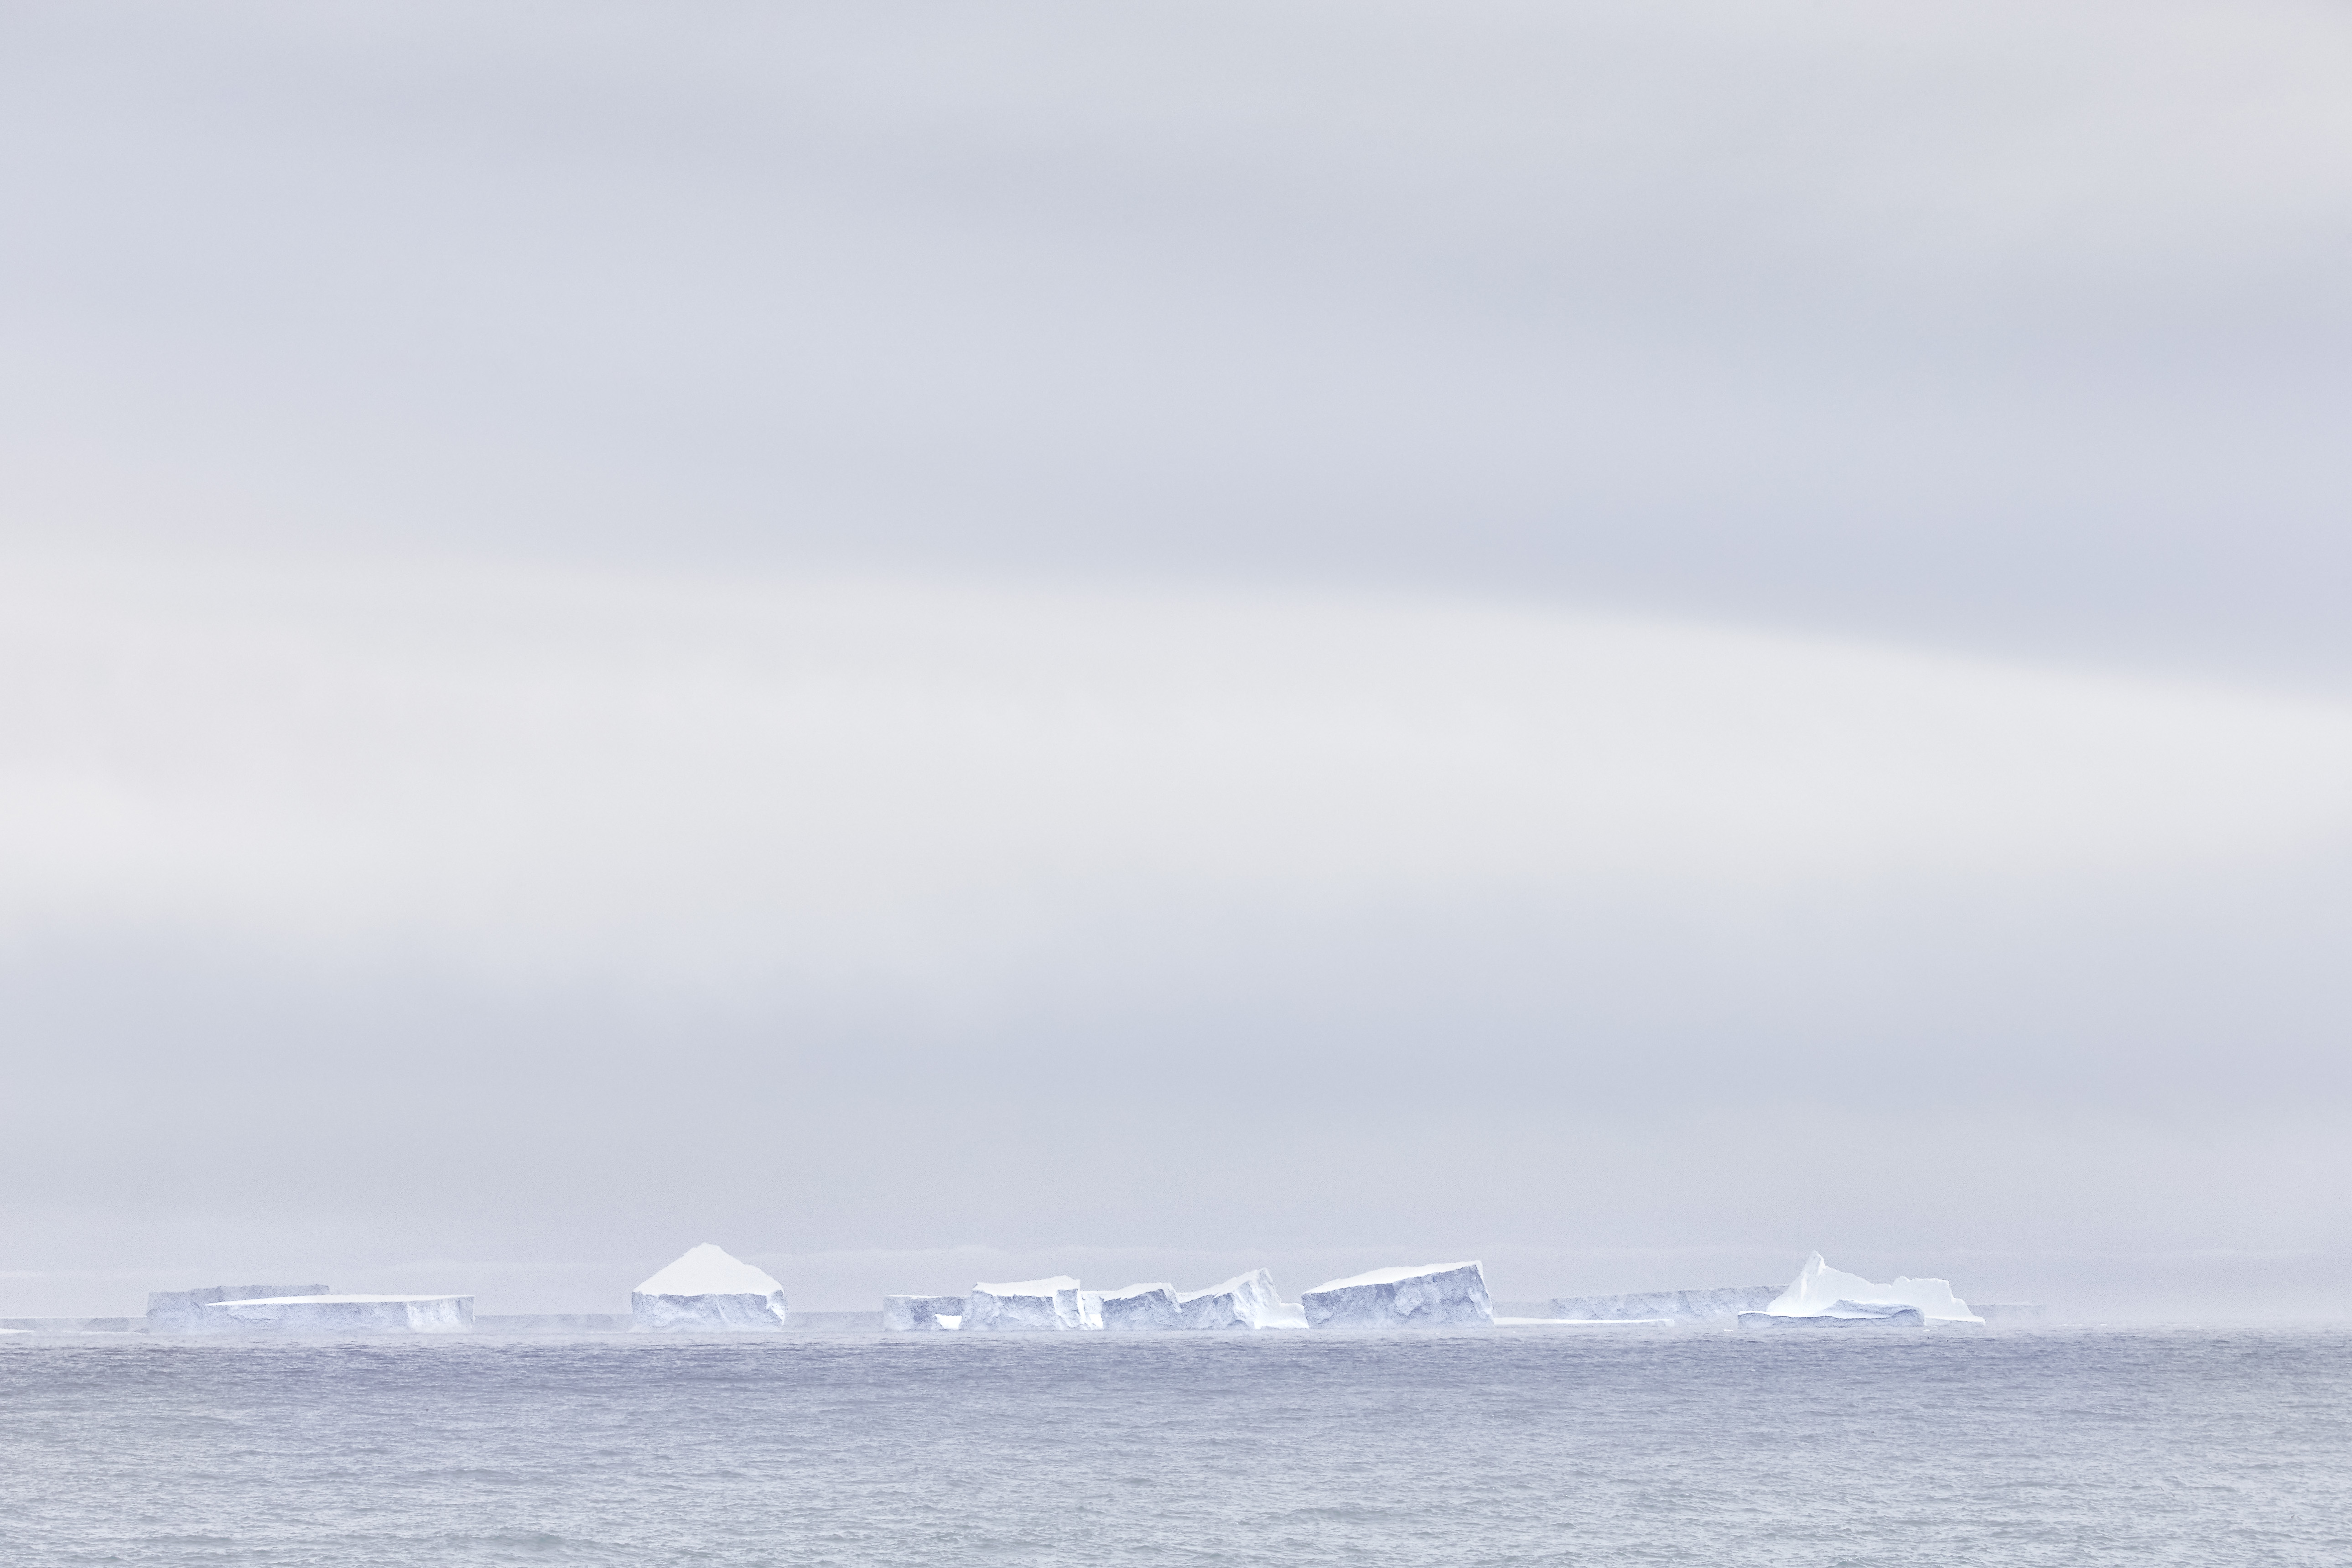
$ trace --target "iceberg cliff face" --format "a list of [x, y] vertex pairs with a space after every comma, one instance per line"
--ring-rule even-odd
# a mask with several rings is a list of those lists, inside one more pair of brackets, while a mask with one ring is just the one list
[[639, 1285], [632, 1295], [632, 1317], [635, 1328], [656, 1331], [715, 1332], [782, 1330], [787, 1323], [788, 1305], [781, 1285], [761, 1270], [732, 1257], [708, 1242], [696, 1247]]
[[1861, 1310], [1875, 1307], [1913, 1309], [1925, 1322], [1982, 1324], [1982, 1321], [1955, 1296], [1948, 1281], [1934, 1279], [1919, 1279], [1899, 1277], [1891, 1284], [1878, 1284], [1828, 1266], [1822, 1253], [1811, 1253], [1795, 1280], [1763, 1310], [1764, 1315], [1796, 1318], [1836, 1315], [1835, 1309], [1844, 1306]]
[[883, 1298], [882, 1326], [886, 1331], [952, 1331], [958, 1326], [965, 1303], [964, 1296], [929, 1296], [893, 1295]]
[[322, 1334], [399, 1332], [462, 1332], [473, 1330], [473, 1296], [388, 1296], [316, 1295], [216, 1301], [201, 1306], [198, 1331], [261, 1332]]
[[1080, 1330], [1086, 1326], [1078, 1279], [1067, 1277], [1054, 1277], [1036, 1280], [996, 1284], [977, 1283], [966, 1298], [960, 1322], [961, 1331], [1047, 1331]]
[[1100, 1296], [1100, 1327], [1109, 1331], [1162, 1331], [1183, 1327], [1178, 1303], [1178, 1296], [1172, 1286], [1164, 1282], [1131, 1285]]
[[1189, 1330], [1222, 1331], [1250, 1330], [1287, 1324], [1297, 1314], [1296, 1305], [1281, 1302], [1269, 1271], [1261, 1268], [1200, 1291], [1181, 1294], [1177, 1300], [1181, 1328]]
[[1303, 1294], [1302, 1302], [1308, 1325], [1317, 1328], [1380, 1329], [1430, 1329], [1492, 1325], [1494, 1318], [1481, 1264], [1475, 1262], [1385, 1268], [1327, 1283]]
[[148, 1300], [146, 1328], [152, 1333], [206, 1331], [202, 1319], [203, 1307], [224, 1301], [281, 1298], [312, 1298], [331, 1295], [331, 1288], [325, 1284], [220, 1286], [184, 1290], [150, 1293]]

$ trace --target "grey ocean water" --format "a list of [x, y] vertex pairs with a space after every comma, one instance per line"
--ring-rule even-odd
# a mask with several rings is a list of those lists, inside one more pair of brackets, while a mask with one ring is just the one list
[[2327, 1331], [2073, 1331], [1810, 1335], [1509, 1330], [1456, 1336], [1256, 1335], [522, 1340], [427, 1339], [321, 1343], [120, 1340], [11, 1342], [0, 1352], [0, 1527], [10, 1563], [276, 1564], [1647, 1563], [1820, 1564], [2352, 1563], [2352, 1334]]

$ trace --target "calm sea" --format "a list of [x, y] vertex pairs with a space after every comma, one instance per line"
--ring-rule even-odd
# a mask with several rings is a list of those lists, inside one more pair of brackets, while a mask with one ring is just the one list
[[1216, 1335], [380, 1341], [321, 1344], [152, 1341], [9, 1342], [0, 1346], [0, 1559], [21, 1564], [2352, 1564], [2352, 1337], [2339, 1331], [2076, 1331], [1745, 1336], [1731, 1332], [1506, 1331], [1465, 1336]]

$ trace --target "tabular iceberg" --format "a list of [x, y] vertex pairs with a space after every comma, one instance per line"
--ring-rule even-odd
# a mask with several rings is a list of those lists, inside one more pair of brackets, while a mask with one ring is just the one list
[[1759, 1312], [1742, 1312], [1742, 1326], [1778, 1326], [1749, 1323], [1750, 1318], [1830, 1320], [1828, 1326], [1849, 1326], [1860, 1321], [1902, 1322], [1905, 1310], [1916, 1315], [1910, 1321], [1920, 1323], [1983, 1323], [1944, 1279], [1899, 1277], [1891, 1284], [1879, 1284], [1830, 1267], [1820, 1252], [1811, 1253], [1795, 1280]]
[[1326, 1283], [1301, 1296], [1307, 1321], [1314, 1328], [1381, 1329], [1426, 1329], [1492, 1325], [1494, 1317], [1481, 1263], [1475, 1262], [1386, 1268]]
[[632, 1295], [632, 1319], [636, 1329], [677, 1331], [780, 1331], [787, 1324], [787, 1302], [782, 1287], [762, 1270], [737, 1259], [710, 1243], [695, 1247], [638, 1286]]
[[323, 1284], [220, 1286], [177, 1291], [152, 1292], [148, 1298], [146, 1326], [150, 1333], [205, 1331], [206, 1326], [202, 1321], [202, 1309], [210, 1304], [233, 1300], [243, 1301], [261, 1299], [313, 1298], [331, 1295], [331, 1287]]
[[883, 1298], [882, 1326], [886, 1331], [950, 1331], [959, 1327], [966, 1299], [959, 1296], [888, 1295]]
[[1085, 1316], [1079, 1299], [1079, 1281], [1070, 1277], [1053, 1277], [1035, 1280], [1007, 1283], [976, 1283], [965, 1300], [959, 1326], [962, 1331], [1044, 1331], [1080, 1330], [1085, 1327]]
[[249, 1331], [323, 1334], [395, 1332], [465, 1332], [474, 1329], [474, 1297], [418, 1295], [369, 1296], [325, 1294], [217, 1301], [200, 1306], [197, 1331]]
[[1151, 1331], [1178, 1330], [1183, 1327], [1177, 1293], [1170, 1283], [1160, 1282], [1129, 1285], [1118, 1290], [1104, 1292], [1100, 1298], [1100, 1327], [1109, 1331]]
[[1282, 1302], [1269, 1271], [1260, 1268], [1205, 1289], [1182, 1294], [1177, 1297], [1181, 1326], [1188, 1330], [1229, 1331], [1305, 1325], [1306, 1319], [1298, 1304]]

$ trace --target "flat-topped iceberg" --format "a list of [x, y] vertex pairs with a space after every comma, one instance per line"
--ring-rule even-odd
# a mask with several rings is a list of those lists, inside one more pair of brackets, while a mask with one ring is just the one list
[[474, 1328], [474, 1298], [469, 1295], [397, 1295], [377, 1296], [323, 1294], [215, 1301], [200, 1305], [197, 1331], [328, 1334], [397, 1332], [464, 1332]]
[[1069, 1277], [1053, 1277], [1034, 1280], [1003, 1283], [976, 1283], [965, 1300], [959, 1326], [961, 1331], [1045, 1331], [1079, 1330], [1085, 1327], [1085, 1314], [1079, 1300], [1080, 1281]]
[[231, 1300], [245, 1301], [263, 1299], [317, 1298], [331, 1295], [331, 1287], [322, 1283], [281, 1285], [218, 1286], [175, 1291], [150, 1292], [145, 1324], [150, 1333], [189, 1332], [205, 1331], [206, 1326], [202, 1321], [202, 1309], [208, 1305]]
[[886, 1331], [953, 1331], [959, 1325], [966, 1298], [960, 1296], [889, 1295], [883, 1298], [882, 1326]]
[[1430, 1329], [1492, 1325], [1494, 1317], [1481, 1263], [1474, 1262], [1383, 1268], [1326, 1283], [1302, 1295], [1307, 1323], [1315, 1328], [1370, 1329]]
[[1909, 1309], [1918, 1322], [1981, 1324], [1983, 1320], [1971, 1311], [1944, 1279], [1899, 1277], [1890, 1284], [1879, 1284], [1828, 1266], [1822, 1253], [1813, 1252], [1791, 1284], [1759, 1313], [1741, 1313], [1743, 1326], [1751, 1316], [1787, 1319], [1829, 1318], [1841, 1326], [1861, 1319], [1901, 1318], [1901, 1310]]
[[1202, 1290], [1184, 1293], [1177, 1297], [1181, 1327], [1190, 1330], [1223, 1331], [1304, 1326], [1306, 1320], [1298, 1304], [1282, 1302], [1269, 1271], [1261, 1268]]
[[782, 1286], [760, 1268], [737, 1259], [716, 1246], [706, 1243], [696, 1246], [639, 1285], [632, 1295], [632, 1319], [636, 1329], [672, 1331], [730, 1331], [782, 1330], [787, 1323], [788, 1305]]
[[1138, 1283], [1101, 1294], [1099, 1300], [1100, 1327], [1109, 1331], [1154, 1331], [1178, 1330], [1183, 1327], [1177, 1293], [1171, 1283]]

